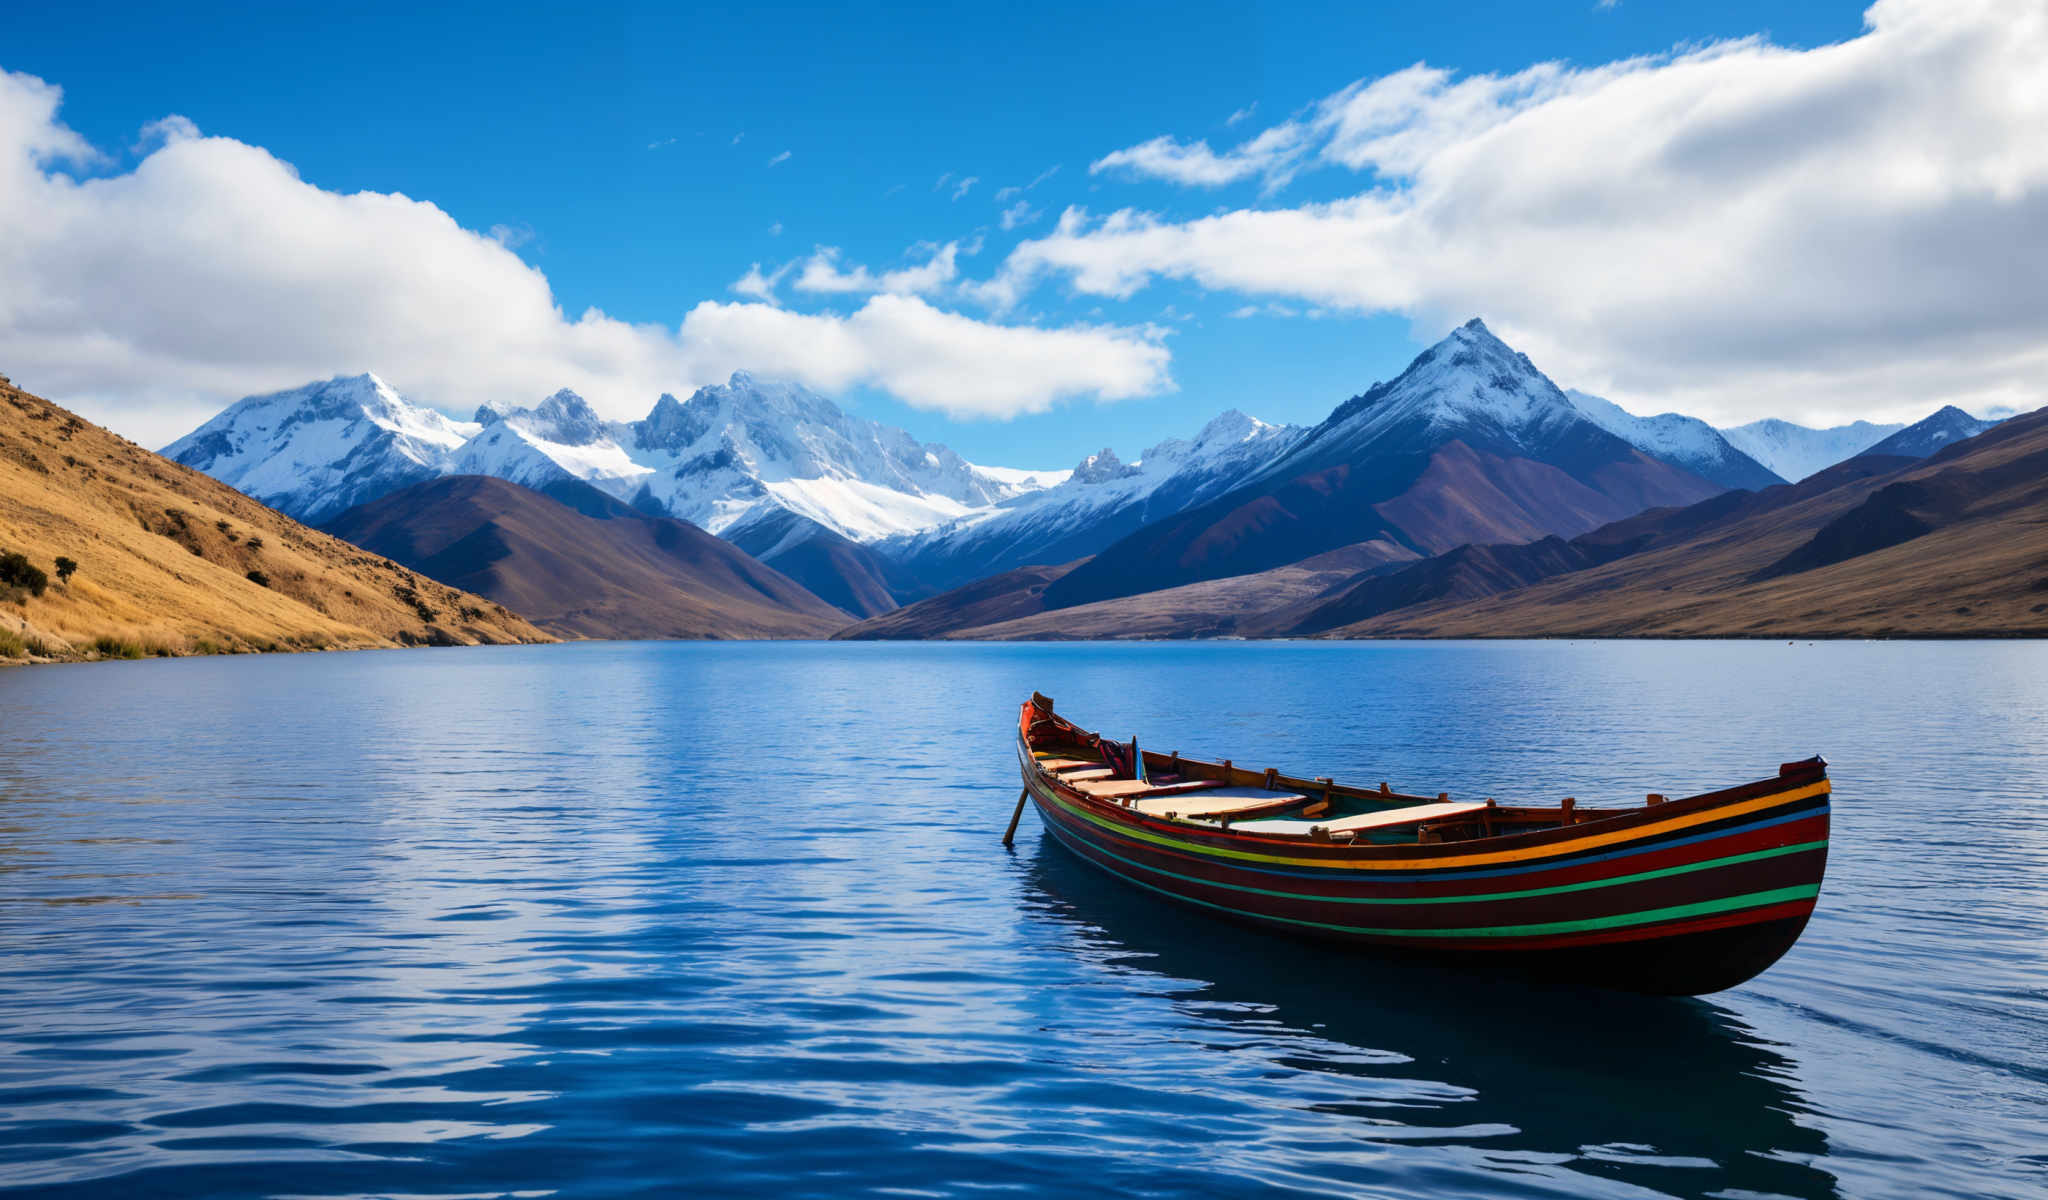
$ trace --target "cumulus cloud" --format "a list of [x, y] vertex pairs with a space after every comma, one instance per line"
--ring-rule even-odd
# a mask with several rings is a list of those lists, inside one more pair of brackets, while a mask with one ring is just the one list
[[862, 384], [881, 387], [911, 404], [961, 418], [1001, 418], [1046, 410], [1059, 399], [1091, 395], [1112, 400], [1156, 393], [1172, 387], [1162, 332], [1112, 327], [1039, 328], [995, 326], [936, 308], [916, 296], [876, 295], [850, 316], [798, 313], [761, 305], [702, 302], [685, 317], [681, 330], [693, 376], [721, 377], [738, 368], [767, 371], [830, 392]]
[[[979, 322], [901, 296], [879, 295], [851, 316], [802, 317], [759, 302], [773, 284], [747, 302], [698, 304], [678, 327], [623, 321], [596, 309], [564, 313], [543, 274], [488, 234], [463, 228], [436, 205], [399, 194], [326, 192], [261, 148], [165, 123], [152, 137], [160, 143], [129, 170], [118, 170], [58, 119], [59, 89], [34, 77], [0, 71], [0, 323], [0, 368], [22, 383], [152, 446], [185, 432], [232, 399], [342, 373], [375, 370], [416, 399], [459, 413], [485, 402], [521, 402], [570, 385], [612, 417], [642, 416], [655, 395], [718, 380], [737, 366], [834, 388], [850, 380], [893, 391], [911, 404], [992, 417], [1041, 409], [1065, 396], [1125, 397], [1170, 386], [1165, 348], [1153, 330], [1094, 326], [1052, 330]], [[820, 346], [777, 344], [764, 329], [820, 338]]]
[[1364, 189], [1338, 202], [1234, 209], [1190, 220], [1127, 210], [1098, 217], [1070, 208], [1048, 236], [1020, 244], [977, 294], [1012, 300], [1050, 274], [1089, 294], [1126, 297], [1158, 278], [1187, 280], [1215, 290], [1352, 311], [1406, 313], [1427, 338], [1477, 313], [1559, 379], [1612, 396], [1734, 421], [1775, 414], [1816, 420], [1916, 416], [1941, 402], [2039, 407], [2048, 396], [2048, 182], [2048, 9], [2034, 0], [1879, 0], [1858, 38], [1798, 51], [1753, 38], [1587, 68], [1544, 63], [1514, 74], [1459, 77], [1425, 65], [1355, 84], [1229, 152], [1162, 139], [1104, 158], [1096, 168], [1136, 170], [1197, 185], [1282, 177], [1311, 163], [1363, 173]]

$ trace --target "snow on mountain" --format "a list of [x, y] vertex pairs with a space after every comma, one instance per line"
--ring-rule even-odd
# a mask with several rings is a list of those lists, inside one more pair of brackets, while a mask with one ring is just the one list
[[2000, 422], [1993, 420], [1981, 420], [1950, 404], [1928, 417], [1889, 436], [1867, 449], [1864, 453], [1923, 458], [1931, 455], [1951, 444], [1981, 434]]
[[1227, 491], [1283, 453], [1303, 432], [1299, 427], [1270, 425], [1233, 409], [1212, 420], [1192, 439], [1169, 439], [1147, 450], [1138, 462], [1126, 464], [1109, 448], [1086, 457], [1056, 486], [1015, 498], [933, 530], [881, 542], [877, 548], [934, 586], [945, 587], [1022, 565], [1064, 562], [1093, 553], [1149, 521], [1175, 513]]
[[1066, 473], [979, 468], [942, 445], [920, 443], [904, 431], [847, 414], [831, 401], [797, 385], [762, 381], [740, 371], [725, 384], [700, 389], [685, 402], [664, 394], [641, 422], [607, 422], [573, 391], [560, 390], [530, 408], [487, 403], [465, 424], [408, 401], [372, 375], [348, 378], [243, 400], [166, 449], [166, 453], [304, 520], [316, 521], [437, 474], [479, 474], [537, 487], [577, 479], [645, 510], [679, 517], [717, 534], [777, 513], [794, 512], [852, 540], [866, 542], [938, 526], [1062, 481]]
[[1586, 420], [1557, 387], [1524, 356], [1496, 338], [1481, 320], [1474, 318], [1419, 355], [1401, 374], [1344, 403], [1264, 472], [1274, 478], [1334, 464], [1406, 454], [1430, 454], [1455, 439], [1477, 450], [1547, 462], [1579, 449], [1587, 434], [1611, 446], [1610, 436]]
[[1605, 399], [1574, 389], [1566, 389], [1565, 396], [1583, 416], [1652, 457], [1690, 471], [1723, 487], [1756, 490], [1786, 481], [1729, 443], [1722, 433], [1700, 419], [1675, 413], [1638, 416]]
[[865, 542], [934, 526], [1029, 490], [1029, 484], [984, 473], [944, 446], [921, 443], [902, 430], [847, 414], [829, 400], [796, 384], [763, 381], [737, 371], [726, 384], [701, 388], [685, 402], [664, 394], [648, 417], [635, 425], [634, 460], [654, 468], [632, 497], [634, 503], [664, 511], [720, 534], [779, 508], [804, 515], [853, 540]]
[[266, 395], [246, 397], [162, 451], [166, 456], [199, 470], [301, 520], [318, 521], [358, 504], [443, 472], [448, 456], [480, 430], [478, 425], [455, 422], [437, 412], [410, 404], [374, 374], [336, 378]]
[[1864, 452], [1905, 426], [1898, 424], [1875, 424], [1863, 421], [1822, 429], [1815, 429], [1773, 418], [1721, 430], [1722, 435], [1735, 447], [1786, 480], [1795, 482]]
[[1000, 482], [1018, 487], [1023, 491], [1034, 491], [1057, 486], [1071, 476], [1071, 470], [1039, 470], [988, 466], [983, 464], [971, 464], [974, 470]]
[[632, 493], [653, 469], [635, 461], [622, 443], [632, 440], [632, 425], [607, 423], [577, 394], [564, 388], [532, 408], [502, 408], [492, 405], [481, 406], [474, 417], [483, 430], [451, 456], [446, 467], [450, 473], [493, 476], [536, 488], [565, 479], [581, 480], [621, 498]]

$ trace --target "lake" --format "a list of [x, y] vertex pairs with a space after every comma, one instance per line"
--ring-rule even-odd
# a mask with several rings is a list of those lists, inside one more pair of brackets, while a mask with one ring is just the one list
[[[1019, 645], [617, 643], [155, 661], [0, 672], [0, 1190], [47, 1195], [367, 1197], [783, 1195], [2038, 1197], [2048, 1191], [2048, 643], [1540, 643]], [[1229, 927], [1093, 874], [1024, 820], [1013, 852], [999, 842], [1018, 790], [1011, 741], [1018, 703], [1036, 687], [1078, 720], [1148, 745], [1431, 793], [1594, 804], [1743, 783], [1814, 752], [1834, 764], [1834, 846], [1818, 913], [1799, 946], [1760, 979], [1709, 999], [1651, 1000], [1430, 967], [1347, 959]]]

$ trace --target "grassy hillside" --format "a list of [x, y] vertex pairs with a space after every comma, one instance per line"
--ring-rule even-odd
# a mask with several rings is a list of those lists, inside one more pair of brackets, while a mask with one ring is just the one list
[[[0, 564], [0, 616], [0, 661], [28, 658], [72, 659], [253, 651], [550, 641], [549, 636], [497, 604], [433, 581], [290, 519], [191, 469], [175, 464], [36, 396], [0, 381]], [[68, 580], [59, 580], [58, 557], [78, 563]]]

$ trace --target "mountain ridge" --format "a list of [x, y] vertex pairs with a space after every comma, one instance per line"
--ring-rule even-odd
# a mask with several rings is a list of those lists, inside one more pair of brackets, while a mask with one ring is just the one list
[[720, 533], [779, 510], [795, 512], [855, 541], [870, 541], [935, 525], [1057, 481], [1058, 473], [981, 469], [942, 445], [922, 443], [901, 430], [848, 414], [828, 399], [794, 384], [760, 380], [743, 370], [682, 400], [664, 392], [641, 421], [607, 422], [571, 389], [558, 390], [532, 406], [480, 405], [472, 422], [459, 422], [410, 401], [372, 374], [345, 376], [238, 401], [165, 449], [166, 456], [206, 472], [270, 504], [318, 520], [437, 474], [480, 474], [538, 487], [563, 479], [579, 479], [627, 503]]
[[1276, 567], [1346, 545], [1384, 540], [1426, 556], [1473, 540], [1529, 540], [1552, 533], [1575, 534], [1655, 504], [1689, 503], [1722, 489], [1696, 475], [1653, 458], [1584, 417], [1546, 376], [1474, 318], [1417, 356], [1401, 374], [1346, 401], [1235, 490], [1134, 531], [1047, 588], [1049, 607], [1061, 608]]

